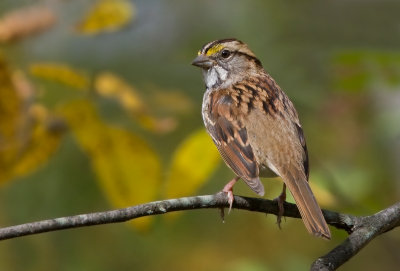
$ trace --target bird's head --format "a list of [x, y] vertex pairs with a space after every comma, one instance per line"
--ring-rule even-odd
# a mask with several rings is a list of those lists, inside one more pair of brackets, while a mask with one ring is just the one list
[[204, 45], [198, 53], [198, 56], [193, 60], [192, 65], [202, 68], [205, 82], [208, 88], [222, 86], [232, 84], [243, 79], [243, 78], [257, 74], [263, 69], [261, 62], [256, 57], [246, 44], [236, 39], [224, 39], [210, 42]]

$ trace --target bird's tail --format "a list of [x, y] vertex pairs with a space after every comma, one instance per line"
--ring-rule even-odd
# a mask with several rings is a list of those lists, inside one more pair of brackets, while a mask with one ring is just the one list
[[316, 200], [308, 183], [304, 174], [292, 174], [288, 172], [283, 178], [297, 205], [304, 223], [308, 231], [315, 236], [322, 237], [327, 239], [331, 239], [331, 233], [320, 208]]

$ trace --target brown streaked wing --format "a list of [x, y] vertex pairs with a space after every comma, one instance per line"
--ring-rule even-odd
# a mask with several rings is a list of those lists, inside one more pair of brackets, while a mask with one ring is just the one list
[[232, 97], [225, 95], [221, 95], [217, 93], [213, 96], [210, 117], [213, 123], [208, 123], [207, 128], [214, 140], [221, 155], [228, 166], [233, 170], [236, 175], [240, 177], [249, 185], [252, 190], [261, 195], [264, 195], [264, 189], [259, 179], [259, 168], [249, 141], [246, 129], [238, 118], [238, 108], [234, 103]]
[[294, 123], [295, 126], [298, 134], [299, 140], [304, 152], [303, 153], [303, 166], [307, 181], [308, 181], [309, 177], [309, 163], [308, 152], [306, 143], [304, 135], [303, 130], [300, 124], [296, 123]]

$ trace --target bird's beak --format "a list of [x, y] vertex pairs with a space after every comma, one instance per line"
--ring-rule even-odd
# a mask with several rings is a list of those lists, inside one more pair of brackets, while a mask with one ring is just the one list
[[207, 56], [200, 54], [195, 58], [191, 64], [198, 67], [202, 68], [207, 69], [211, 67], [213, 63], [211, 59]]

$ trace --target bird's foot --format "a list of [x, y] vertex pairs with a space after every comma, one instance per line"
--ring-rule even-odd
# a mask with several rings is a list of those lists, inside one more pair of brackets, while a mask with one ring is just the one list
[[233, 203], [234, 199], [233, 191], [233, 187], [235, 184], [239, 179], [239, 177], [236, 177], [233, 179], [225, 185], [222, 191], [223, 192], [227, 193], [228, 201], [229, 205], [229, 209], [228, 214], [229, 214], [232, 208]]
[[286, 189], [285, 184], [282, 192], [278, 197], [273, 200], [278, 202], [278, 208], [277, 223], [280, 230], [281, 228], [281, 219], [284, 213], [284, 203], [286, 199]]

